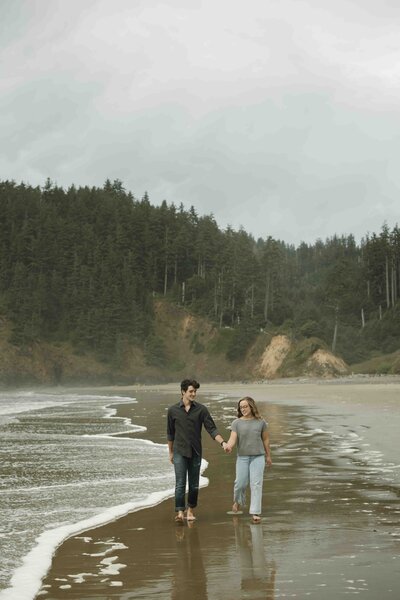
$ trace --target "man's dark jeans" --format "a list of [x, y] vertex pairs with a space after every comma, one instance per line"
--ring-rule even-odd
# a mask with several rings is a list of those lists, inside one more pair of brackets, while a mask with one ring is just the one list
[[197, 506], [201, 460], [201, 457], [195, 453], [192, 457], [185, 457], [175, 452], [173, 456], [176, 482], [175, 485], [175, 512], [184, 511], [186, 507], [185, 500], [186, 483], [187, 479], [189, 488], [188, 493], [188, 499], [187, 506], [193, 508]]

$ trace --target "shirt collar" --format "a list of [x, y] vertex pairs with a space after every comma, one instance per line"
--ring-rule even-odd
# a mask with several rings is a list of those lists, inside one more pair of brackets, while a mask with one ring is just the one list
[[[180, 408], [185, 406], [184, 405], [182, 398], [179, 403], [179, 406]], [[191, 402], [191, 405], [196, 406], [196, 404], [197, 404], [195, 400]]]

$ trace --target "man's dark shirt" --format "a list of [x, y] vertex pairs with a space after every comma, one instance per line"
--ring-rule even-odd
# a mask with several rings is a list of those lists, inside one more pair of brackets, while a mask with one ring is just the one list
[[187, 413], [182, 399], [180, 402], [170, 407], [167, 414], [167, 439], [174, 442], [174, 451], [186, 457], [192, 457], [193, 451], [201, 456], [202, 452], [201, 435], [202, 425], [214, 440], [218, 433], [216, 426], [207, 408], [201, 404], [193, 401]]

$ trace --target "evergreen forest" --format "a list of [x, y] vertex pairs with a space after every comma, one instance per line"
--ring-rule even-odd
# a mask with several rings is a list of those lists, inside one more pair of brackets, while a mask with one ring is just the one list
[[199, 215], [193, 207], [189, 209], [164, 202], [159, 206], [152, 205], [147, 194], [138, 200], [118, 181], [106, 181], [102, 188], [71, 186], [67, 191], [48, 180], [42, 188], [8, 181], [0, 182], [0, 316], [12, 324], [12, 343], [20, 347], [35, 341], [67, 341], [81, 352], [94, 351], [101, 360], [112, 362], [126, 343], [135, 344], [148, 352], [149, 361], [156, 360], [163, 341], [155, 339], [153, 327], [153, 298], [163, 297], [209, 319], [219, 328], [232, 330], [225, 353], [231, 361], [240, 360], [259, 331], [284, 332], [296, 339], [317, 337], [350, 364], [399, 349], [400, 307], [398, 292], [400, 273], [400, 229], [383, 224], [379, 232], [367, 233], [358, 245], [352, 235], [321, 240], [295, 247], [268, 235], [268, 222], [265, 223], [265, 238], [255, 239], [244, 230], [220, 229], [212, 215]]

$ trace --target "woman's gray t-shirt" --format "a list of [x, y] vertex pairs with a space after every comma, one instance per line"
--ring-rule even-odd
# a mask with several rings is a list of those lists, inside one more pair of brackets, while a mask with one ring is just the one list
[[262, 434], [267, 428], [267, 423], [262, 419], [248, 419], [236, 418], [231, 425], [231, 430], [237, 433], [237, 453], [241, 456], [249, 456], [265, 454], [265, 448], [262, 439]]

